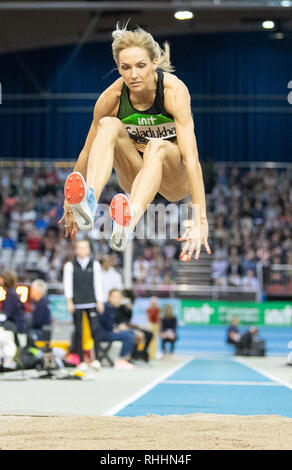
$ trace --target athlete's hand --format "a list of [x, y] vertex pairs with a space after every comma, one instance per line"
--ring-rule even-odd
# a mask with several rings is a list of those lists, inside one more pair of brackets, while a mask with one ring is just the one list
[[198, 259], [201, 251], [201, 246], [204, 245], [208, 254], [211, 254], [211, 251], [207, 241], [208, 235], [208, 224], [207, 219], [201, 219], [200, 222], [194, 222], [191, 227], [187, 228], [182, 237], [177, 239], [179, 241], [185, 241], [180, 257], [181, 260], [189, 262], [195, 250], [195, 259]]
[[67, 203], [64, 203], [64, 213], [62, 217], [58, 222], [59, 225], [64, 219], [65, 225], [65, 237], [66, 239], [69, 235], [71, 239], [72, 240], [73, 240], [78, 230], [78, 226], [75, 220], [75, 218], [72, 209], [69, 208], [71, 207], [65, 204]]

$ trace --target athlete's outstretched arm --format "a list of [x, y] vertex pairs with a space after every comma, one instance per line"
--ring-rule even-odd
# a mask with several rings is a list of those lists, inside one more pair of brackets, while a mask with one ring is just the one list
[[92, 147], [93, 142], [96, 136], [99, 122], [102, 117], [106, 116], [108, 111], [109, 112], [112, 110], [106, 93], [102, 93], [96, 103], [94, 109], [93, 118], [86, 140], [83, 148], [80, 153], [77, 161], [74, 167], [73, 171], [80, 172], [86, 180], [89, 154]]
[[79, 155], [78, 159], [74, 167], [73, 171], [78, 172], [80, 172], [85, 179], [86, 179], [88, 160], [90, 150], [94, 139], [96, 135], [97, 131], [98, 121], [97, 123], [95, 119], [93, 119], [86, 140], [85, 144]]
[[186, 168], [189, 186], [195, 213], [195, 220], [191, 228], [186, 231], [180, 240], [186, 242], [182, 251], [181, 258], [187, 256], [188, 262], [196, 249], [195, 257], [197, 260], [203, 243], [209, 255], [211, 252], [207, 241], [208, 235], [208, 225], [206, 211], [206, 206], [205, 191], [201, 167], [199, 160], [198, 152], [190, 103], [190, 96], [187, 88], [179, 79], [177, 86], [167, 91], [165, 98], [165, 104], [169, 112], [173, 115], [175, 122], [178, 145]]
[[[90, 127], [86, 140], [85, 144], [82, 150], [79, 155], [78, 159], [74, 167], [73, 171], [80, 172], [85, 179], [86, 179], [88, 160], [90, 150], [95, 137], [97, 132], [98, 124], [99, 121], [100, 107], [97, 100], [94, 110], [93, 120]], [[75, 220], [72, 210], [66, 200], [64, 202], [64, 214], [58, 223], [60, 224], [64, 219], [65, 223], [65, 237], [71, 236], [71, 239], [73, 239], [78, 230], [78, 227]]]

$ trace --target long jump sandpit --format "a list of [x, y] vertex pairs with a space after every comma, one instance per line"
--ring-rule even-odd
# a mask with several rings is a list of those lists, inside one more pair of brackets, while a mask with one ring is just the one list
[[185, 416], [174, 415], [168, 416], [158, 416], [154, 415], [131, 418], [117, 417], [108, 417], [34, 416], [0, 416], [0, 450], [7, 450], [292, 450], [292, 419], [280, 416], [243, 416], [208, 414], [199, 413]]

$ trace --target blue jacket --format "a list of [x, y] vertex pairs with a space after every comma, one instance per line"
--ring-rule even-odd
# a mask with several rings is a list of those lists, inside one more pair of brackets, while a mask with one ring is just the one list
[[114, 307], [110, 302], [106, 302], [104, 305], [104, 313], [99, 316], [100, 325], [101, 333], [103, 332], [108, 333], [108, 332], [112, 332], [114, 327], [115, 318], [117, 314], [118, 308]]
[[161, 330], [162, 332], [167, 330], [170, 329], [176, 332], [177, 326], [177, 320], [174, 316], [173, 318], [163, 318], [161, 321]]
[[24, 332], [24, 327], [25, 323], [24, 316], [24, 306], [21, 302], [19, 296], [16, 292], [15, 288], [10, 288], [6, 290], [6, 298], [2, 304], [2, 309], [8, 319], [9, 319], [15, 323], [19, 332]]
[[40, 329], [45, 325], [50, 325], [51, 323], [51, 313], [50, 311], [48, 298], [44, 295], [39, 301], [34, 303], [32, 311], [32, 328], [35, 329]]
[[238, 327], [234, 325], [232, 325], [228, 327], [226, 341], [228, 344], [232, 344], [233, 342], [233, 341], [230, 336], [231, 333], [238, 333], [236, 334], [240, 333], [240, 331]]

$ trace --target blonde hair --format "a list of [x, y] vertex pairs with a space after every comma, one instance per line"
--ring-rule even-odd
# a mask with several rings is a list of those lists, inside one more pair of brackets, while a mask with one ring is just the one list
[[159, 59], [156, 66], [166, 72], [172, 73], [174, 69], [170, 62], [170, 45], [165, 41], [163, 45], [164, 49], [163, 50], [154, 39], [151, 34], [139, 27], [133, 31], [127, 30], [128, 21], [121, 29], [118, 22], [115, 31], [113, 31], [112, 35], [114, 39], [112, 45], [113, 58], [118, 66], [119, 54], [123, 49], [131, 47], [139, 47], [146, 50], [152, 62], [155, 58]]

